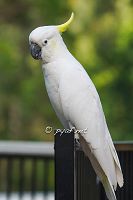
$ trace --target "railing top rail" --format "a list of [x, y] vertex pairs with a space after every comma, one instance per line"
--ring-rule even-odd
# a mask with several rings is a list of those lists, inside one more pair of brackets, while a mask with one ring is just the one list
[[[133, 151], [133, 141], [114, 141], [114, 145], [117, 151]], [[80, 149], [78, 146], [78, 150], [82, 151], [82, 150], [81, 146]]]
[[53, 157], [54, 155], [54, 143], [52, 142], [28, 142], [22, 141], [24, 142], [16, 141], [1, 141], [0, 144], [0, 156], [8, 155], [9, 156], [25, 156], [44, 157]]
[[133, 141], [118, 141], [114, 142], [115, 146], [117, 151], [133, 151]]
[[[54, 143], [52, 142], [37, 142], [13, 141], [0, 141], [0, 156], [5, 156], [3, 155], [10, 156], [26, 156], [43, 157], [54, 157]], [[118, 141], [114, 142], [115, 146], [118, 151], [133, 151], [133, 141]]]

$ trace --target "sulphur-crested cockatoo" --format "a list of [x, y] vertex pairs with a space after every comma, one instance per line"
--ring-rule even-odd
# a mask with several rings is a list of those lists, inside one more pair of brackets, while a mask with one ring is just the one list
[[43, 70], [46, 87], [51, 103], [58, 117], [63, 125], [66, 129], [74, 127], [79, 130], [87, 130], [86, 133], [79, 134], [79, 140], [83, 150], [90, 160], [93, 167], [95, 171], [102, 183], [105, 189], [107, 196], [109, 200], [116, 200], [116, 198], [114, 190], [116, 190], [117, 184], [121, 187], [123, 186], [123, 177], [118, 157], [115, 149], [107, 126], [102, 107], [99, 96], [94, 85], [85, 70], [82, 66], [72, 55], [68, 50], [61, 36], [62, 32], [66, 31], [73, 19], [73, 12], [70, 18], [65, 24], [54, 26], [45, 26], [39, 27], [34, 30], [30, 33], [29, 39], [31, 54], [33, 58], [42, 60], [42, 70]]

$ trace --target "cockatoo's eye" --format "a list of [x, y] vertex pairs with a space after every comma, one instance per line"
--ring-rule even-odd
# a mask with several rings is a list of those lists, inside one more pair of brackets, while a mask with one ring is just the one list
[[44, 46], [45, 45], [49, 42], [48, 41], [46, 38], [43, 42]]

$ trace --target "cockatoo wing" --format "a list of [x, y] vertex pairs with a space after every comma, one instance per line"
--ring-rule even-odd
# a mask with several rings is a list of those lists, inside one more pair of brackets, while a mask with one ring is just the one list
[[116, 189], [117, 183], [121, 186], [123, 185], [123, 178], [119, 161], [110, 135], [108, 130], [102, 108], [100, 100], [96, 90], [92, 82], [85, 71], [82, 67], [77, 67], [69, 69], [69, 66], [67, 71], [65, 72], [60, 81], [59, 86], [59, 91], [63, 112], [67, 121], [78, 130], [82, 130], [87, 129], [87, 133], [83, 134], [84, 133], [80, 134], [80, 139], [81, 145], [85, 153], [89, 158], [92, 164], [94, 169], [102, 182], [105, 188], [105, 190], [109, 199], [114, 200], [116, 199], [115, 194], [113, 188]]

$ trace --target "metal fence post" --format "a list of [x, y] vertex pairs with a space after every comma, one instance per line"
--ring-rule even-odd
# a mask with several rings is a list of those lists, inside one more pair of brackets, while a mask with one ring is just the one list
[[66, 133], [60, 134], [62, 133], [57, 133], [55, 136], [55, 200], [74, 200], [74, 135], [71, 131], [71, 133]]

